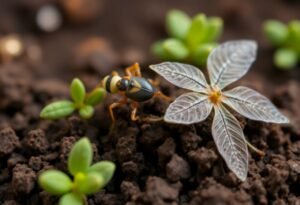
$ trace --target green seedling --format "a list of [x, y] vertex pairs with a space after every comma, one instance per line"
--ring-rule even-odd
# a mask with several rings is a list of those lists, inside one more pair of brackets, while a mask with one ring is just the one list
[[69, 155], [68, 162], [68, 169], [70, 173], [73, 177], [73, 182], [68, 175], [61, 171], [57, 170], [49, 170], [45, 171], [40, 175], [38, 180], [40, 185], [44, 190], [50, 194], [60, 196], [59, 205], [82, 205], [87, 204], [86, 196], [97, 192], [107, 184], [111, 179], [114, 173], [115, 169], [115, 164], [109, 161], [102, 161], [91, 165], [93, 157], [93, 153], [91, 144], [88, 138], [82, 138], [74, 145]]
[[85, 87], [83, 83], [80, 79], [76, 78], [72, 82], [70, 88], [70, 92], [72, 101], [68, 100], [62, 100], [53, 102], [48, 105], [41, 111], [40, 116], [45, 119], [58, 119], [66, 117], [70, 115], [77, 110], [78, 110], [80, 116], [85, 119], [88, 119], [92, 117], [94, 112], [94, 106], [100, 103], [104, 99], [106, 92], [103, 88], [97, 87], [90, 92], [91, 93], [86, 93]]
[[192, 18], [192, 19], [187, 15], [181, 11], [177, 10], [172, 10], [167, 14], [166, 21], [166, 28], [170, 38], [156, 42], [152, 47], [152, 50], [154, 54], [164, 60], [180, 61], [185, 62], [190, 62], [200, 66], [202, 66], [206, 64], [207, 57], [212, 50], [214, 48], [218, 45], [216, 41], [221, 36], [223, 28], [223, 22], [221, 18], [215, 17], [208, 17], [204, 14], [199, 14]]
[[300, 60], [300, 21], [296, 20], [290, 21], [287, 25], [279, 21], [275, 20], [269, 20], [264, 23], [264, 30], [265, 34], [268, 39], [277, 49], [274, 55], [274, 62], [277, 67], [281, 69], [291, 69], [295, 67]]

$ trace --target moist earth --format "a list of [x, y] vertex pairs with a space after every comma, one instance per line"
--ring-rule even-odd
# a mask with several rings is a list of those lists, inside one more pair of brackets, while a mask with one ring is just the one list
[[[143, 205], [194, 205], [198, 204], [209, 205], [259, 205], [300, 205], [300, 66], [291, 71], [278, 71], [272, 64], [273, 50], [264, 38], [260, 28], [263, 21], [268, 18], [277, 18], [285, 21], [295, 18], [300, 18], [300, 5], [298, 1], [258, 1], [218, 0], [193, 2], [170, 0], [162, 2], [157, 0], [147, 1], [129, 0], [125, 3], [116, 0], [104, 1], [89, 0], [83, 6], [88, 12], [81, 12], [75, 7], [69, 8], [68, 0], [53, 0], [35, 1], [16, 0], [1, 2], [0, 15], [0, 28], [1, 34], [17, 33], [24, 37], [25, 47], [37, 46], [42, 52], [33, 58], [28, 51], [14, 61], [0, 63], [0, 203], [4, 205], [56, 205], [59, 197], [51, 196], [40, 189], [37, 183], [37, 176], [46, 169], [55, 168], [67, 172], [67, 157], [72, 146], [81, 136], [88, 136], [93, 144], [94, 161], [110, 160], [116, 163], [117, 167], [114, 177], [104, 189], [88, 198], [88, 205]], [[261, 157], [250, 150], [248, 179], [243, 183], [230, 171], [217, 151], [211, 135], [211, 115], [206, 121], [189, 126], [169, 124], [162, 122], [130, 121], [130, 105], [125, 105], [115, 110], [116, 123], [110, 133], [111, 122], [108, 112], [108, 106], [120, 98], [116, 95], [108, 95], [104, 102], [96, 108], [95, 116], [89, 120], [82, 120], [75, 114], [67, 118], [55, 121], [40, 120], [39, 111], [48, 103], [55, 100], [69, 98], [68, 84], [73, 77], [80, 77], [90, 89], [113, 70], [119, 71], [136, 61], [141, 63], [143, 74], [147, 77], [157, 78], [147, 67], [152, 63], [161, 62], [149, 53], [151, 43], [166, 36], [164, 28], [164, 14], [170, 8], [180, 8], [191, 14], [202, 11], [210, 15], [218, 15], [225, 20], [225, 29], [222, 41], [240, 38], [249, 38], [256, 39], [260, 46], [257, 60], [249, 73], [237, 84], [254, 88], [270, 98], [273, 102], [292, 122], [286, 126], [252, 121], [235, 114], [241, 124], [247, 139], [254, 145], [265, 152], [265, 156]], [[41, 5], [52, 3], [58, 5], [64, 16], [63, 28], [51, 34], [44, 33], [34, 26], [33, 15]], [[141, 104], [137, 112], [141, 117], [162, 116], [169, 103], [159, 98], [154, 98]], [[158, 78], [162, 92], [174, 98], [185, 92]]]

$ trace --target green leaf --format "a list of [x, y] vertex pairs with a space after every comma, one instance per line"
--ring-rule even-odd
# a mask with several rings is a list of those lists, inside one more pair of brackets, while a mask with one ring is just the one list
[[282, 23], [276, 20], [269, 20], [265, 22], [263, 26], [266, 37], [275, 45], [278, 46], [284, 44], [287, 39], [288, 35], [288, 30], [285, 24]]
[[88, 172], [94, 172], [99, 174], [103, 177], [104, 181], [104, 186], [110, 181], [115, 171], [116, 167], [114, 163], [109, 161], [101, 161], [91, 166], [88, 170]]
[[92, 146], [88, 138], [84, 137], [77, 142], [75, 144], [72, 148], [68, 159], [68, 168], [70, 173], [74, 176], [78, 173], [85, 173], [88, 169], [91, 164], [93, 156], [93, 153]]
[[84, 205], [84, 203], [83, 198], [78, 195], [79, 194], [73, 193], [68, 193], [61, 197], [59, 201], [59, 205]]
[[189, 29], [186, 37], [186, 41], [189, 47], [189, 48], [193, 49], [197, 47], [199, 44], [203, 42], [204, 34], [207, 24], [207, 20], [205, 15], [204, 14], [200, 14], [193, 18], [191, 25]]
[[171, 37], [177, 38], [183, 40], [185, 39], [186, 35], [191, 24], [191, 20], [190, 17], [183, 12], [178, 10], [170, 10], [172, 11], [168, 12], [166, 19], [166, 25], [167, 31]]
[[79, 114], [80, 116], [85, 119], [88, 119], [92, 117], [94, 113], [94, 108], [90, 105], [84, 105], [81, 109], [80, 107]]
[[201, 66], [206, 65], [207, 59], [212, 50], [218, 45], [215, 43], [207, 43], [200, 45], [197, 49], [196, 48], [192, 54], [192, 58], [195, 63], [196, 64]]
[[45, 171], [39, 176], [38, 181], [41, 187], [46, 191], [51, 194], [56, 195], [62, 195], [72, 190], [72, 182], [68, 175], [58, 170], [48, 170], [46, 171]]
[[86, 92], [85, 87], [83, 83], [80, 79], [76, 78], [74, 79], [73, 80], [71, 84], [71, 96], [74, 102], [78, 105], [82, 104], [85, 98], [85, 96]]
[[166, 60], [168, 59], [167, 56], [166, 52], [163, 47], [163, 42], [165, 41], [158, 41], [154, 43], [151, 48], [152, 53], [156, 56], [162, 59], [162, 60]]
[[220, 36], [221, 36], [223, 29], [223, 22], [221, 18], [217, 17], [211, 17], [207, 19], [207, 24], [205, 28], [204, 34], [202, 42], [213, 42], [217, 41]]
[[43, 109], [40, 114], [40, 117], [46, 119], [58, 119], [69, 116], [70, 115], [75, 111], [74, 103], [70, 101], [66, 100], [61, 100], [63, 101], [58, 101], [51, 103], [45, 107]]
[[94, 106], [98, 104], [103, 101], [104, 97], [105, 97], [106, 93], [105, 89], [101, 88], [97, 88], [95, 89], [87, 95], [86, 94], [85, 104]]
[[287, 49], [281, 48], [283, 49], [279, 49], [275, 52], [274, 59], [275, 64], [278, 68], [285, 69], [291, 69], [295, 67], [297, 63], [298, 57], [297, 58], [297, 53], [295, 51], [288, 49]]
[[184, 44], [184, 43], [179, 40], [175, 39], [168, 39], [164, 41], [163, 46], [164, 50], [166, 54], [166, 57], [170, 60], [176, 60], [181, 61], [185, 59], [189, 56], [189, 51]]
[[99, 191], [104, 185], [104, 180], [102, 176], [92, 172], [90, 173], [88, 173], [84, 179], [84, 180], [81, 181], [80, 184], [77, 184], [77, 188], [80, 193], [86, 194], [86, 195], [95, 193]]
[[288, 26], [289, 34], [288, 40], [291, 48], [293, 48], [299, 52], [300, 52], [300, 21], [294, 20], [295, 21], [291, 21]]

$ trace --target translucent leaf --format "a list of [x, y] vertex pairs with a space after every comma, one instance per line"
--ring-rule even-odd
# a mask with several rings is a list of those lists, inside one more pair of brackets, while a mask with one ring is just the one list
[[199, 69], [191, 65], [179, 63], [171, 62], [165, 62], [163, 63], [154, 65], [150, 65], [150, 68], [156, 72], [170, 82], [177, 86], [190, 90], [198, 92], [206, 92], [207, 83], [203, 74]]
[[279, 112], [276, 108], [268, 99], [257, 92], [247, 87], [240, 86], [228, 91], [223, 93], [226, 97], [223, 102], [225, 103], [242, 115], [250, 119], [276, 123], [287, 123], [290, 121], [286, 117]]
[[200, 94], [200, 93], [191, 92], [182, 95], [175, 100], [174, 102], [169, 105], [165, 114], [164, 119], [166, 122], [170, 122], [184, 124], [190, 124], [199, 122], [205, 120], [210, 113], [212, 108], [212, 104], [209, 101], [207, 96], [205, 95]]
[[251, 65], [255, 61], [256, 55], [257, 45], [255, 41], [245, 40], [238, 41], [229, 41], [220, 45], [220, 46], [214, 49], [209, 56], [207, 64], [210, 80], [212, 86], [217, 86], [221, 89], [233, 82], [237, 80], [247, 73]]
[[83, 198], [77, 194], [75, 193], [68, 193], [61, 197], [59, 201], [59, 205], [84, 205]]
[[213, 120], [212, 129], [212, 134], [218, 150], [221, 155], [224, 159], [229, 169], [233, 171], [239, 179], [243, 181], [246, 179], [248, 170], [248, 153], [247, 144], [244, 137], [243, 132], [238, 122], [235, 117], [231, 114], [223, 107], [219, 107], [215, 106], [215, 115]]

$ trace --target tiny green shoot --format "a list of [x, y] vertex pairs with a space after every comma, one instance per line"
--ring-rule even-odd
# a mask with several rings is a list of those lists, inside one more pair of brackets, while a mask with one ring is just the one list
[[191, 19], [188, 15], [181, 11], [177, 10], [171, 10], [166, 17], [166, 30], [170, 37], [164, 40], [159, 41], [153, 44], [152, 49], [153, 53], [157, 56], [163, 60], [168, 60], [186, 62], [190, 62], [195, 64], [201, 66], [205, 65], [208, 56], [211, 51], [218, 45], [216, 41], [218, 40], [222, 33], [223, 27], [223, 22], [221, 18], [217, 17], [208, 17], [203, 14], [199, 14]]
[[68, 160], [68, 169], [70, 173], [73, 177], [73, 182], [68, 175], [61, 171], [57, 170], [49, 170], [45, 171], [39, 175], [38, 181], [41, 187], [48, 193], [53, 195], [60, 196], [59, 205], [82, 205], [86, 204], [86, 196], [97, 192], [107, 184], [111, 179], [114, 173], [115, 169], [115, 164], [109, 161], [103, 161], [96, 163], [92, 165], [93, 153], [92, 147], [90, 141], [86, 138], [82, 138], [73, 146], [70, 152]]
[[105, 91], [103, 88], [97, 87], [90, 92], [91, 93], [86, 93], [86, 89], [83, 83], [79, 78], [74, 78], [70, 86], [70, 90], [71, 100], [61, 100], [53, 102], [48, 105], [41, 110], [40, 116], [45, 119], [50, 119], [54, 120], [66, 117], [70, 115], [77, 110], [78, 110], [80, 116], [85, 119], [88, 119], [92, 117], [94, 112], [94, 107], [98, 104], [104, 99], [105, 95]]
[[286, 69], [291, 69], [295, 67], [300, 60], [300, 20], [293, 20], [286, 24], [276, 20], [267, 20], [263, 26], [264, 32], [269, 41], [273, 44], [273, 46], [277, 48], [274, 55], [274, 63], [278, 68], [288, 70]]

